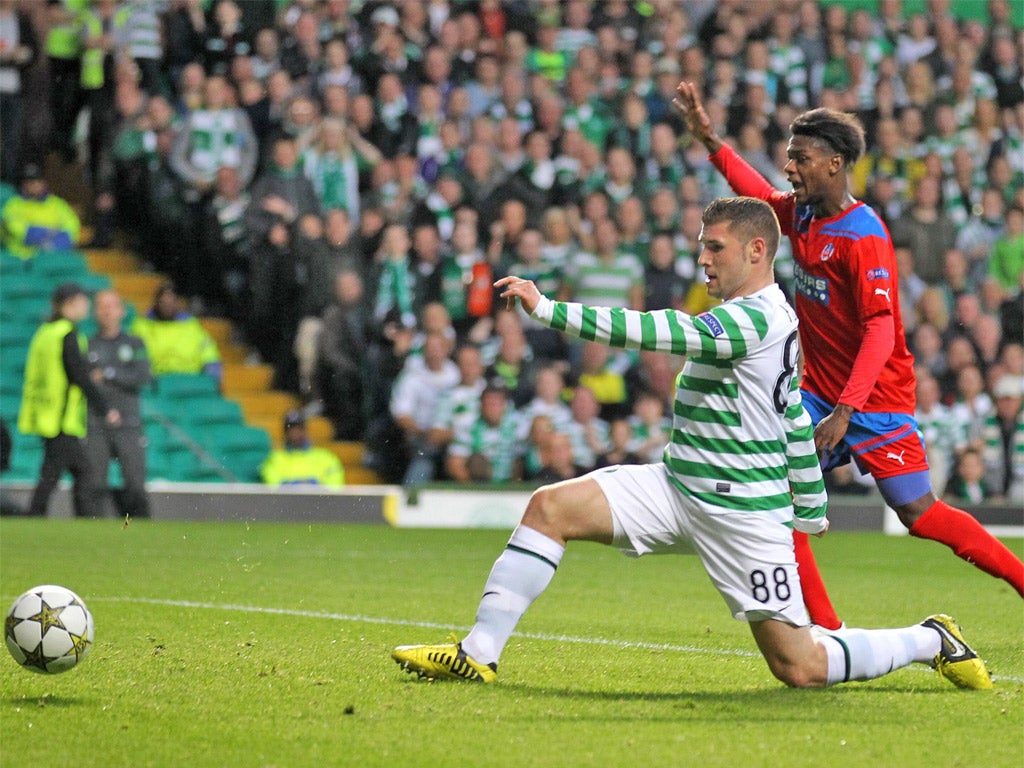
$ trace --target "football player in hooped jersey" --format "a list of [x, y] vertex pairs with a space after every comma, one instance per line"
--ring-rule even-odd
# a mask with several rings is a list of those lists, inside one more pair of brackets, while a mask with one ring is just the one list
[[[805, 362], [802, 399], [815, 425], [814, 440], [825, 471], [853, 459], [874, 478], [881, 494], [913, 536], [939, 541], [976, 567], [1009, 583], [1024, 597], [1024, 564], [968, 514], [937, 499], [932, 491], [924, 448], [913, 416], [915, 407], [913, 357], [907, 348], [897, 292], [898, 279], [893, 245], [884, 224], [871, 208], [851, 196], [847, 173], [864, 151], [863, 128], [854, 116], [828, 109], [814, 109], [793, 120], [784, 171], [793, 187], [789, 193], [775, 189], [716, 134], [693, 83], [680, 82], [674, 101], [694, 137], [704, 144], [713, 163], [737, 193], [766, 200], [777, 213], [783, 233], [791, 239], [796, 270], [796, 307]], [[805, 535], [794, 533], [804, 595], [813, 622], [829, 630], [841, 626], [823, 585]]]
[[460, 642], [395, 647], [391, 657], [406, 670], [428, 678], [442, 677], [483, 682], [496, 682], [498, 659], [521, 616], [550, 583], [569, 541], [586, 540], [613, 546], [628, 554], [696, 554], [735, 618], [746, 621], [771, 671], [780, 680], [793, 687], [818, 687], [851, 680], [872, 679], [915, 662], [930, 663], [945, 677], [961, 688], [991, 688], [991, 681], [983, 663], [964, 641], [954, 620], [941, 614], [902, 629], [844, 629], [814, 637], [797, 576], [791, 528], [822, 535], [827, 529], [824, 486], [814, 447], [811, 422], [802, 404], [794, 376], [799, 352], [796, 317], [774, 280], [773, 260], [781, 234], [771, 206], [752, 198], [729, 198], [713, 202], [704, 212], [699, 264], [704, 268], [708, 292], [724, 303], [696, 317], [671, 309], [647, 312], [552, 301], [541, 294], [533, 282], [511, 275], [496, 282], [506, 300], [519, 298], [525, 311], [545, 325], [573, 336], [616, 347], [667, 352], [688, 356], [678, 380], [671, 439], [659, 464], [613, 466], [538, 488], [486, 582], [472, 631]]

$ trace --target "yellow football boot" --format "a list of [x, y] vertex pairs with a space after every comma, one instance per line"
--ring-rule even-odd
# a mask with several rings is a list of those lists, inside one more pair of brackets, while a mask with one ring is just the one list
[[441, 678], [493, 683], [497, 680], [497, 664], [482, 664], [469, 657], [463, 650], [456, 636], [452, 633], [449, 644], [399, 646], [392, 651], [391, 656], [404, 670], [430, 680]]
[[936, 614], [927, 618], [921, 624], [937, 631], [941, 638], [941, 648], [932, 665], [939, 673], [959, 688], [982, 690], [991, 689], [993, 684], [984, 663], [965, 641], [960, 627], [952, 617], [942, 614]]

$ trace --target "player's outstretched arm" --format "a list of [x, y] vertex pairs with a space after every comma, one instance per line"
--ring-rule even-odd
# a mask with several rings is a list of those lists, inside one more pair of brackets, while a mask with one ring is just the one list
[[513, 309], [515, 297], [519, 298], [525, 312], [531, 315], [543, 297], [533, 281], [510, 275], [493, 282], [494, 287], [503, 289], [500, 296], [506, 299], [509, 309]]
[[691, 134], [703, 144], [711, 155], [715, 155], [724, 143], [715, 131], [710, 119], [701, 102], [697, 87], [693, 84], [682, 80], [678, 85], [676, 90], [677, 94], [672, 103], [684, 118]]
[[734, 190], [739, 194], [764, 200], [773, 206], [786, 234], [788, 222], [792, 217], [792, 204], [787, 195], [777, 190], [758, 172], [754, 169], [717, 134], [706, 111], [702, 104], [697, 86], [684, 81], [677, 86], [677, 94], [672, 103], [683, 116], [692, 135], [704, 145], [708, 152], [712, 163], [723, 175]]

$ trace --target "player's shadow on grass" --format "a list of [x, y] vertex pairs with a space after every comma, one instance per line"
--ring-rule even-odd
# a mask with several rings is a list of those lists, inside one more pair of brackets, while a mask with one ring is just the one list
[[69, 708], [85, 706], [91, 706], [94, 700], [76, 697], [56, 696], [49, 694], [45, 694], [41, 696], [17, 696], [7, 698], [4, 703], [13, 707], [26, 709], [30, 708], [43, 709], [50, 707], [59, 708]]
[[769, 702], [776, 705], [792, 702], [796, 707], [806, 703], [806, 696], [825, 695], [854, 695], [860, 692], [873, 694], [954, 694], [958, 692], [952, 687], [924, 687], [912, 684], [894, 684], [882, 685], [854, 683], [826, 688], [801, 690], [782, 686], [740, 691], [715, 691], [681, 690], [677, 692], [669, 692], [588, 690], [569, 687], [544, 687], [521, 683], [499, 683], [500, 687], [512, 689], [529, 695], [559, 699], [585, 699], [604, 702], [654, 702], [675, 703], [685, 705]]

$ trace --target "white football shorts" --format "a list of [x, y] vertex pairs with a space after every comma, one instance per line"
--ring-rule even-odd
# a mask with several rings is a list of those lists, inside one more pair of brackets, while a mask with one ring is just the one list
[[648, 554], [698, 554], [706, 571], [736, 619], [749, 621], [776, 619], [798, 627], [811, 623], [803, 601], [793, 546], [792, 529], [777, 522], [764, 520], [750, 512], [722, 512], [680, 492], [669, 482], [666, 465], [659, 463], [644, 465], [621, 465], [595, 470], [587, 475], [599, 484], [611, 508], [614, 530], [613, 546], [630, 556], [637, 557]]

